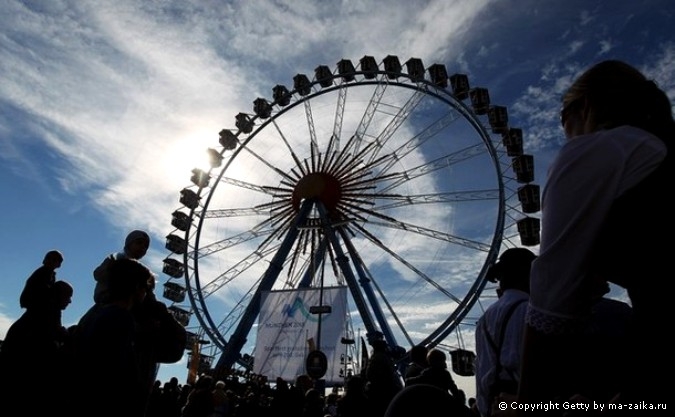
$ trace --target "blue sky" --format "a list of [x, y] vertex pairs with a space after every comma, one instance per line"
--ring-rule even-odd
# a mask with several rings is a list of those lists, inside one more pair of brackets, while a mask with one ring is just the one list
[[[297, 72], [311, 73], [316, 66], [371, 55], [380, 60], [389, 54], [445, 64], [450, 72], [466, 72], [473, 84], [488, 87], [492, 101], [509, 107], [509, 117], [525, 130], [525, 151], [535, 156], [536, 182], [544, 186], [547, 168], [563, 140], [558, 115], [561, 94], [579, 72], [601, 59], [622, 59], [640, 68], [675, 99], [675, 30], [672, 23], [675, 6], [670, 0], [632, 1], [543, 0], [387, 1], [156, 1], [0, 1], [0, 182], [5, 214], [0, 218], [2, 281], [0, 296], [0, 338], [19, 315], [18, 296], [26, 278], [40, 263], [45, 252], [56, 247], [66, 256], [58, 275], [75, 286], [74, 303], [64, 312], [64, 323], [74, 324], [92, 303], [93, 283], [92, 271], [105, 255], [120, 249], [127, 232], [138, 227], [149, 231], [154, 241], [145, 260], [163, 282], [164, 237], [171, 232], [171, 213], [178, 208], [179, 191], [189, 184], [190, 170], [201, 163], [206, 148], [216, 146], [220, 129], [233, 126], [235, 114], [249, 110], [255, 97], [269, 97], [272, 85], [289, 83]], [[185, 362], [161, 368], [160, 377], [186, 376]], [[472, 382], [462, 381], [469, 394]]]

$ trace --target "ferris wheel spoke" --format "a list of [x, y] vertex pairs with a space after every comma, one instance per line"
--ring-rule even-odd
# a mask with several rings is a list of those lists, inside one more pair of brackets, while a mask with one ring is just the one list
[[226, 271], [222, 273], [215, 278], [201, 285], [201, 281], [197, 283], [199, 292], [199, 296], [200, 302], [204, 305], [208, 298], [217, 292], [227, 284], [240, 277], [250, 268], [254, 265], [255, 262], [276, 251], [279, 247], [279, 245], [265, 248], [261, 244], [258, 249], [253, 251], [247, 256]]
[[195, 213], [198, 217], [202, 217], [206, 219], [221, 218], [232, 218], [269, 215], [269, 208], [264, 205], [260, 205], [260, 206], [237, 208], [196, 211]]
[[229, 335], [231, 334], [245, 312], [247, 307], [253, 298], [255, 292], [255, 288], [259, 285], [260, 281], [258, 279], [236, 303], [221, 320], [216, 326], [220, 331], [222, 335]]
[[392, 203], [378, 205], [376, 211], [381, 212], [392, 209], [409, 205], [422, 204], [444, 203], [451, 202], [460, 202], [490, 200], [497, 200], [499, 197], [499, 190], [495, 189], [493, 190], [481, 190], [459, 191], [440, 193], [421, 194], [417, 195], [378, 194], [363, 194], [367, 198], [375, 198], [393, 201]]
[[333, 135], [332, 135], [329, 140], [328, 148], [330, 150], [327, 152], [320, 169], [321, 172], [325, 172], [330, 171], [331, 168], [336, 162], [340, 156], [341, 152], [337, 150], [338, 145], [335, 144], [340, 142], [340, 139]]
[[[244, 294], [240, 296], [234, 307], [225, 315], [221, 321], [216, 327], [219, 328], [222, 335], [231, 334], [245, 312], [246, 309], [255, 295], [256, 289], [260, 284], [263, 278], [263, 275], [254, 282]], [[273, 252], [277, 251], [280, 245], [275, 246], [275, 247], [265, 251], [265, 255], [268, 255]], [[289, 258], [284, 261], [285, 268], [290, 261]], [[294, 285], [287, 282], [287, 285]]]
[[209, 309], [205, 299], [205, 295], [201, 290], [198, 279], [189, 281], [194, 282], [196, 286], [193, 290], [195, 301], [192, 302], [192, 306], [193, 312], [197, 314], [200, 323], [206, 332], [211, 336], [211, 340], [221, 349], [226, 345], [225, 333], [219, 330], [217, 325]]
[[395, 322], [406, 340], [410, 346], [415, 344], [409, 334], [406, 328], [403, 324], [398, 315], [390, 303], [386, 294], [382, 290], [376, 279], [373, 279], [373, 284], [376, 290], [382, 299], [391, 317]]
[[374, 238], [374, 236], [361, 227], [357, 226], [357, 228], [366, 239], [370, 241], [376, 246], [387, 253], [424, 281], [431, 285], [448, 298], [459, 303], [461, 300], [456, 296], [444, 288], [419, 269], [413, 265], [402, 256], [398, 254], [385, 245], [378, 239]]
[[225, 342], [221, 333], [219, 332], [215, 323], [211, 317], [208, 308], [204, 305], [197, 302], [192, 302], [192, 313], [197, 316], [199, 323], [199, 327], [198, 332], [204, 332], [212, 343], [220, 349], [224, 346]]
[[[310, 149], [312, 156], [319, 153], [315, 127], [314, 122], [310, 101], [306, 100], [302, 103], [304, 104], [305, 114], [306, 121], [309, 132], [310, 144]], [[313, 163], [315, 158], [312, 158]]]
[[[324, 236], [320, 237], [318, 231], [313, 231], [310, 233], [302, 233], [305, 242], [297, 245], [296, 250], [292, 255], [289, 267], [288, 279], [285, 284], [291, 288], [311, 288], [316, 275], [317, 270], [322, 269], [322, 279], [325, 266], [325, 259], [328, 249], [328, 237]], [[302, 262], [300, 258], [300, 253], [304, 254], [308, 245], [313, 246], [307, 258]]]
[[252, 226], [252, 230], [262, 230], [268, 223], [273, 223], [275, 218], [280, 215], [285, 215], [284, 211], [287, 209], [290, 203], [290, 195], [284, 192], [276, 195], [279, 199], [274, 201], [246, 208], [216, 209], [197, 212], [198, 217], [206, 219], [221, 219], [225, 218], [229, 219], [236, 218], [251, 217], [255, 216], [257, 217], [264, 216], [263, 220], [254, 226]]
[[228, 284], [246, 272], [258, 261], [264, 258], [270, 254], [278, 250], [280, 245], [272, 246], [262, 250], [257, 249], [239, 261], [226, 271], [219, 275], [202, 287], [202, 291], [205, 299], [212, 295], [224, 286]]
[[298, 178], [290, 175], [283, 171], [273, 164], [252, 150], [247, 146], [243, 148], [247, 153], [251, 155], [258, 160], [264, 165], [277, 174], [282, 178], [283, 178], [287, 181], [296, 181]]
[[415, 91], [408, 100], [402, 107], [392, 106], [392, 108], [397, 109], [396, 113], [391, 116], [391, 120], [382, 131], [375, 137], [373, 141], [376, 145], [370, 157], [369, 162], [372, 162], [380, 153], [400, 126], [406, 121], [411, 113], [419, 103], [424, 96], [422, 92], [416, 89]]
[[471, 158], [479, 156], [484, 152], [484, 146], [481, 144], [477, 144], [454, 153], [440, 157], [429, 162], [406, 171], [393, 173], [389, 174], [394, 181], [382, 190], [385, 191], [390, 190], [406, 182], [419, 177], [431, 174], [440, 169], [446, 168], [458, 163], [463, 162]]
[[[374, 142], [370, 142], [358, 153], [350, 157], [349, 154], [341, 153], [339, 157], [335, 159], [335, 163], [329, 167], [329, 171], [333, 172], [336, 177], [342, 177], [353, 178], [357, 176], [361, 173], [367, 172], [371, 164], [362, 164], [362, 157], [374, 146]], [[356, 137], [353, 135], [352, 139]]]
[[433, 138], [444, 129], [453, 122], [457, 120], [461, 117], [460, 113], [454, 111], [450, 111], [437, 120], [426, 127], [418, 134], [412, 136], [394, 151], [390, 158], [384, 158], [382, 161], [384, 166], [380, 167], [380, 173], [388, 172], [396, 162], [400, 160], [412, 152], [423, 146], [428, 140]]
[[270, 196], [275, 196], [275, 193], [281, 191], [287, 191], [284, 189], [279, 189], [278, 187], [264, 186], [259, 185], [225, 176], [220, 179], [220, 182], [234, 186], [243, 189], [251, 190], [266, 194]]
[[365, 271], [375, 289], [375, 291], [379, 294], [380, 298], [386, 307], [389, 314], [388, 316], [392, 318], [396, 324], [399, 330], [410, 346], [415, 344], [409, 334], [408, 331], [399, 317], [398, 313], [394, 309], [391, 304], [388, 297], [382, 289], [379, 284], [377, 279], [371, 274], [369, 269], [367, 265], [359, 257], [358, 261], [361, 266]]
[[[365, 133], [369, 127], [376, 110], [384, 94], [387, 89], [388, 83], [384, 82], [376, 85], [371, 98], [359, 124], [355, 132], [354, 138], [357, 139], [353, 143], [355, 153], [358, 153], [364, 137]], [[386, 80], [386, 78], [382, 75], [382, 79]]]
[[359, 141], [357, 135], [352, 135], [348, 140], [346, 145], [341, 149], [334, 154], [333, 163], [329, 165], [328, 170], [336, 172], [344, 171], [345, 165], [349, 162], [355, 164], [358, 159], [357, 157], [349, 157], [350, 153], [348, 152], [355, 147], [355, 143]]
[[383, 221], [369, 220], [365, 223], [367, 224], [406, 231], [423, 236], [445, 241], [468, 248], [486, 252], [490, 251], [491, 245], [473, 240], [459, 237], [443, 232], [415, 225], [390, 218], [385, 222]]
[[328, 154], [332, 154], [336, 150], [340, 149], [340, 140], [342, 133], [342, 129], [344, 118], [345, 106], [348, 88], [344, 85], [340, 88], [339, 88], [337, 100], [334, 120], [333, 125], [333, 133], [331, 137], [327, 151]]
[[198, 259], [211, 255], [217, 252], [232, 248], [233, 246], [244, 244], [259, 237], [272, 234], [277, 230], [273, 228], [267, 228], [265, 229], [251, 229], [222, 240], [217, 241], [207, 245], [201, 246], [199, 250], [194, 252], [191, 258]]
[[295, 163], [296, 168], [300, 170], [300, 174], [293, 170], [294, 169], [290, 170], [295, 174], [296, 177], [300, 178], [301, 176], [306, 174], [304, 167], [300, 159], [289, 142], [286, 136], [281, 129], [277, 122], [275, 118], [271, 122], [280, 136], [288, 151]]

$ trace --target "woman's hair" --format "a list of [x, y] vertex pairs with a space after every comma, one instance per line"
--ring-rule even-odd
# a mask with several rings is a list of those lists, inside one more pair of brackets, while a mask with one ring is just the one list
[[576, 79], [563, 98], [563, 107], [568, 107], [584, 99], [588, 107], [590, 122], [598, 129], [608, 129], [623, 125], [631, 125], [647, 131], [661, 138], [670, 149], [675, 133], [675, 123], [673, 119], [671, 103], [667, 95], [652, 81], [647, 79], [639, 70], [624, 62], [616, 60], [605, 60], [593, 66]]

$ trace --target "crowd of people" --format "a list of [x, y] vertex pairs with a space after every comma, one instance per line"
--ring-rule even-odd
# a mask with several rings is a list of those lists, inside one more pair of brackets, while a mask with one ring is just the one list
[[[123, 251], [109, 255], [94, 272], [96, 287], [93, 305], [75, 326], [63, 328], [60, 315], [70, 302], [74, 288], [55, 277], [64, 259], [59, 251], [49, 251], [42, 264], [27, 280], [19, 301], [25, 312], [9, 329], [0, 349], [0, 402], [5, 409], [29, 410], [21, 415], [82, 415], [146, 417], [236, 417], [259, 416], [335, 417], [389, 417], [418, 415], [422, 404], [450, 416], [507, 416], [521, 414], [523, 410], [495, 407], [500, 402], [528, 404], [567, 401], [604, 404], [645, 402], [665, 404], [670, 389], [662, 380], [662, 371], [672, 368], [672, 339], [665, 330], [669, 292], [657, 284], [667, 269], [673, 225], [672, 200], [666, 191], [672, 176], [672, 144], [675, 134], [671, 102], [663, 90], [633, 67], [621, 61], [607, 60], [592, 66], [574, 81], [562, 99], [561, 122], [567, 140], [551, 167], [542, 197], [542, 235], [538, 255], [525, 248], [506, 249], [488, 271], [486, 278], [498, 284], [498, 301], [487, 309], [476, 325], [476, 398], [467, 400], [454, 382], [443, 351], [415, 345], [408, 353], [409, 362], [403, 373], [398, 369], [383, 340], [371, 340], [372, 352], [365, 370], [347, 379], [344, 392], [322, 393], [307, 374], [294, 381], [251, 379], [202, 375], [191, 385], [181, 385], [175, 378], [163, 384], [156, 379], [158, 364], [178, 362], [185, 350], [186, 331], [154, 296], [155, 278], [140, 261], [149, 247], [150, 237], [138, 229], [128, 234]], [[606, 297], [611, 283], [625, 289], [629, 300], [623, 303]], [[647, 351], [658, 365], [629, 360], [631, 353]], [[35, 398], [36, 375], [42, 383], [39, 402]]]
[[[81, 415], [145, 417], [218, 417], [277, 416], [324, 417], [393, 416], [392, 404], [398, 412], [410, 406], [405, 392], [411, 386], [417, 386], [416, 390], [428, 390], [459, 411], [469, 413], [470, 409], [447, 368], [447, 356], [442, 350], [416, 346], [418, 373], [409, 372], [402, 378], [388, 346], [382, 338], [373, 339], [368, 365], [361, 374], [350, 377], [343, 394], [336, 389], [327, 396], [309, 375], [300, 375], [291, 383], [279, 378], [272, 384], [265, 378], [249, 374], [219, 378], [206, 374], [201, 375], [191, 384], [180, 384], [175, 377], [164, 383], [156, 379], [159, 364], [178, 362], [187, 348], [187, 331], [154, 296], [155, 276], [141, 261], [150, 246], [150, 236], [142, 230], [134, 230], [126, 237], [123, 250], [105, 257], [92, 273], [96, 282], [92, 305], [75, 325], [65, 328], [61, 319], [62, 313], [72, 301], [73, 287], [65, 281], [57, 279], [56, 271], [64, 261], [64, 255], [55, 249], [44, 255], [43, 264], [29, 276], [19, 297], [20, 305], [26, 311], [10, 327], [0, 347], [0, 402], [6, 410], [22, 410], [21, 415]], [[34, 402], [36, 378], [44, 388], [40, 393], [41, 401]]]
[[[219, 378], [206, 374], [199, 377], [193, 385], [179, 383], [175, 377], [163, 384], [157, 380], [148, 406], [147, 417], [275, 417], [281, 416], [298, 417], [392, 417], [409, 415], [410, 410], [419, 409], [421, 398], [427, 398], [424, 408], [442, 407], [442, 414], [461, 417], [479, 417], [472, 398], [466, 399], [463, 392], [457, 388], [447, 367], [445, 353], [437, 349], [427, 349], [420, 345], [425, 352], [422, 369], [418, 376], [405, 379], [401, 378], [392, 359], [385, 354], [380, 343], [374, 350], [367, 367], [363, 371], [347, 378], [345, 387], [334, 387], [328, 392], [323, 391], [308, 374], [301, 374], [292, 381], [287, 381], [279, 377], [273, 382], [262, 376], [250, 374], [227, 375]], [[375, 366], [371, 361], [375, 357]]]
[[[55, 277], [64, 260], [63, 254], [56, 250], [49, 251], [44, 257], [43, 264], [30, 275], [19, 298], [21, 307], [25, 309], [21, 317], [10, 326], [0, 348], [0, 402], [6, 410], [22, 410], [21, 415], [52, 415], [144, 416], [160, 363], [175, 363], [182, 358], [187, 342], [187, 331], [174, 317], [163, 302], [157, 300], [154, 295], [155, 275], [140, 260], [146, 253], [150, 244], [150, 236], [142, 230], [133, 230], [126, 238], [123, 250], [106, 257], [92, 274], [97, 283], [92, 305], [75, 325], [65, 328], [62, 322], [62, 312], [71, 302], [73, 289], [70, 284]], [[38, 381], [43, 388], [38, 402], [35, 397], [34, 387]]]

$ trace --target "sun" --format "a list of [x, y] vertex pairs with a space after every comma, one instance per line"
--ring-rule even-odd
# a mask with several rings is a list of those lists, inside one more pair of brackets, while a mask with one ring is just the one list
[[173, 184], [188, 184], [191, 171], [196, 168], [206, 171], [210, 169], [208, 154], [208, 148], [217, 145], [217, 134], [212, 131], [201, 131], [195, 130], [179, 137], [170, 142], [169, 146], [163, 151], [160, 159], [158, 168], [166, 175], [166, 180]]

